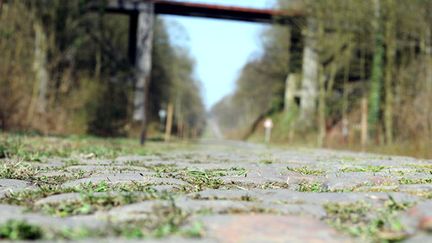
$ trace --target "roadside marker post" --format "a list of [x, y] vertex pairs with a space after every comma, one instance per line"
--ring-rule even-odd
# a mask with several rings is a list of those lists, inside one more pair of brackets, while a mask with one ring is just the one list
[[271, 118], [266, 118], [264, 122], [265, 134], [265, 143], [268, 144], [270, 143], [271, 137], [271, 131], [273, 127], [273, 122]]

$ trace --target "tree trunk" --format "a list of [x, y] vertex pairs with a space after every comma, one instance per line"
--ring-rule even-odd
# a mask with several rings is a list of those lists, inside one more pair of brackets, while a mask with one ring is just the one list
[[174, 108], [172, 103], [171, 102], [168, 104], [167, 111], [167, 117], [166, 126], [165, 135], [164, 139], [166, 143], [167, 142], [171, 139], [170, 138], [172, 130], [173, 121], [174, 113]]
[[373, 0], [373, 2], [375, 9], [374, 27], [375, 31], [375, 48], [373, 58], [372, 70], [372, 74], [369, 93], [369, 114], [368, 116], [369, 130], [371, 137], [374, 137], [377, 129], [379, 118], [380, 108], [382, 79], [383, 73], [383, 61], [384, 53], [383, 38], [381, 18], [380, 0]]
[[48, 91], [49, 77], [47, 69], [47, 53], [48, 49], [47, 42], [47, 38], [45, 33], [41, 24], [36, 21], [34, 25], [35, 39], [34, 66], [35, 77], [38, 84], [37, 112], [41, 113], [45, 113], [47, 109], [47, 97]]
[[96, 80], [100, 80], [102, 65], [102, 49], [99, 44], [99, 46], [96, 53], [95, 58], [95, 64], [96, 62], [95, 68], [94, 77]]
[[[326, 95], [326, 87], [325, 83], [326, 79], [324, 70], [324, 66], [319, 61], [318, 73], [317, 71], [318, 90], [319, 94], [318, 95], [318, 146], [323, 148], [326, 135]], [[317, 41], [319, 42], [325, 38], [324, 35], [324, 27], [322, 22], [318, 22]]]
[[344, 145], [347, 145], [349, 141], [348, 142], [349, 134], [349, 125], [348, 110], [349, 102], [348, 95], [350, 91], [349, 88], [350, 68], [350, 53], [348, 53], [349, 57], [347, 62], [345, 63], [344, 72], [343, 87], [342, 108], [342, 132], [341, 130]]
[[320, 67], [319, 78], [319, 92], [318, 113], [318, 145], [319, 147], [323, 147], [326, 135], [326, 97], [325, 82], [325, 78], [323, 74], [323, 67]]
[[[432, 96], [432, 38], [431, 27], [429, 27], [426, 31], [424, 37], [424, 46], [422, 51], [423, 51], [424, 56], [425, 74], [426, 78], [425, 82], [425, 90], [426, 94], [430, 97]], [[427, 132], [426, 136], [428, 137], [431, 142], [432, 140], [432, 102], [426, 102], [425, 107], [425, 113], [427, 114], [426, 119], [426, 126]]]
[[388, 11], [388, 18], [386, 22], [386, 34], [385, 38], [386, 46], [386, 59], [385, 82], [385, 99], [384, 114], [385, 136], [385, 140], [387, 144], [393, 144], [393, 102], [394, 98], [393, 91], [393, 75], [395, 59], [396, 51], [396, 39], [395, 18], [395, 14], [394, 10], [393, 0], [387, 0]]
[[365, 97], [361, 99], [361, 141], [361, 145], [363, 150], [364, 150], [367, 144], [368, 140], [368, 110], [367, 97], [366, 99]]

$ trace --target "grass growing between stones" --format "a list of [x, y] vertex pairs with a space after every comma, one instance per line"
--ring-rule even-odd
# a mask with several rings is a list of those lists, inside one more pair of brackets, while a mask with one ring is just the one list
[[186, 213], [172, 203], [170, 206], [159, 207], [155, 207], [152, 213], [146, 220], [134, 221], [112, 224], [96, 229], [80, 228], [64, 228], [60, 230], [44, 228], [39, 226], [22, 221], [10, 220], [5, 223], [0, 225], [0, 240], [39, 240], [43, 239], [50, 240], [78, 240], [87, 238], [91, 238], [95, 239], [99, 238], [118, 237], [129, 239], [160, 238], [166, 237], [172, 235], [177, 235], [189, 238], [198, 238], [202, 237], [204, 230], [203, 225], [199, 222], [190, 222], [190, 215]]
[[33, 207], [34, 210], [38, 210], [48, 214], [64, 217], [75, 215], [82, 215], [91, 214], [98, 211], [106, 211], [116, 207], [143, 201], [150, 200], [170, 200], [175, 195], [164, 191], [160, 192], [154, 190], [150, 185], [135, 182], [123, 184], [109, 184], [104, 181], [96, 184], [88, 183], [72, 189], [72, 191], [80, 193], [80, 198], [77, 200], [73, 200], [64, 202], [48, 203], [39, 206]]
[[30, 181], [34, 180], [39, 170], [31, 166], [30, 164], [21, 162], [15, 163], [6, 162], [1, 165], [0, 166], [0, 178], [3, 179], [14, 179]]
[[375, 242], [390, 242], [399, 241], [404, 239], [409, 236], [399, 218], [399, 213], [406, 210], [412, 206], [412, 204], [396, 202], [391, 196], [388, 201], [385, 202], [383, 207], [376, 207], [362, 201], [351, 203], [329, 203], [324, 205], [327, 215], [327, 221], [338, 230], [345, 232], [353, 236], [359, 237], [363, 240]]
[[213, 177], [232, 176], [242, 176], [247, 177], [247, 170], [243, 168], [237, 167], [232, 167], [229, 169], [208, 169], [204, 171], [206, 173]]
[[24, 162], [15, 162], [17, 163], [9, 162], [4, 162], [0, 167], [0, 179], [14, 179], [26, 181], [40, 186], [53, 185], [57, 185], [65, 182], [69, 180], [80, 179], [84, 177], [86, 173], [83, 171], [76, 171], [73, 173], [69, 173], [68, 175], [40, 176], [40, 173], [45, 172], [45, 170], [40, 169], [34, 166], [30, 163]]
[[108, 192], [112, 191], [117, 192], [156, 192], [151, 186], [151, 185], [147, 183], [143, 183], [134, 181], [126, 183], [119, 183], [111, 184], [106, 181], [100, 181], [102, 182], [94, 183], [90, 182], [86, 183], [83, 183], [76, 187], [74, 188], [79, 192]]
[[[203, 227], [200, 223], [189, 224], [190, 215], [175, 206], [173, 198], [175, 194], [164, 191], [159, 192], [154, 189], [150, 185], [136, 182], [119, 184], [113, 184], [104, 181], [95, 184], [87, 183], [71, 188], [63, 188], [59, 186], [42, 186], [36, 189], [8, 193], [0, 199], [0, 203], [24, 206], [30, 211], [43, 213], [60, 217], [67, 217], [77, 215], [88, 215], [100, 211], [106, 211], [116, 207], [146, 200], [166, 200], [172, 202], [169, 206], [163, 205], [157, 205], [145, 220], [132, 221], [123, 223], [110, 224], [106, 227], [98, 230], [91, 230], [84, 228], [70, 228], [59, 230], [44, 229], [27, 223], [23, 221], [16, 222], [12, 221], [0, 226], [0, 239], [18, 240], [51, 239], [75, 240], [89, 238], [119, 237], [136, 239], [149, 238], [160, 238], [172, 235], [178, 235], [184, 237], [200, 237], [203, 233]], [[40, 199], [55, 195], [60, 195], [66, 193], [79, 193], [76, 198], [72, 197], [66, 200], [52, 201], [37, 203]], [[37, 236], [29, 233], [33, 231], [37, 232]]]
[[176, 206], [172, 199], [171, 203], [167, 206], [156, 205], [145, 220], [132, 221], [107, 225], [109, 226], [102, 230], [91, 231], [83, 229], [71, 229], [57, 233], [53, 238], [60, 239], [80, 239], [92, 237], [94, 238], [109, 237], [120, 237], [130, 239], [157, 238], [162, 238], [173, 235], [178, 235], [189, 238], [200, 238], [203, 234], [204, 230], [202, 224], [198, 222], [190, 222], [190, 215]]
[[288, 183], [276, 182], [267, 182], [260, 186], [261, 189], [280, 189], [285, 188], [285, 189], [289, 188], [289, 184]]
[[340, 170], [342, 172], [371, 172], [376, 173], [381, 171], [385, 169], [387, 167], [383, 166], [376, 166], [368, 165], [370, 166], [360, 167], [347, 167]]
[[181, 171], [177, 176], [178, 178], [183, 180], [187, 182], [193, 186], [196, 192], [197, 191], [201, 191], [207, 188], [216, 189], [220, 188], [224, 183], [223, 182], [218, 176], [217, 178], [217, 174], [209, 172], [204, 171], [192, 170], [187, 170], [185, 171]]
[[329, 192], [329, 191], [322, 183], [316, 182], [303, 182], [299, 183], [298, 191], [303, 192]]
[[427, 173], [432, 174], [432, 164], [409, 164], [405, 165], [413, 168], [414, 168], [416, 172], [423, 173]]
[[185, 224], [190, 216], [190, 214], [186, 213], [180, 208], [176, 206], [172, 199], [169, 207], [159, 207], [157, 206], [153, 208], [153, 212], [144, 228], [147, 229], [147, 233], [157, 238], [161, 238], [172, 234], [179, 233], [195, 237], [199, 237], [202, 233], [200, 229], [201, 227], [197, 223], [192, 227], [182, 231], [180, 227]]
[[0, 203], [2, 203], [21, 206], [32, 207], [36, 201], [46, 197], [59, 194], [66, 193], [77, 192], [72, 188], [63, 188], [59, 186], [42, 186], [34, 190], [27, 190], [16, 192], [12, 192], [8, 193], [2, 198], [0, 198]]
[[432, 199], [432, 192], [430, 191], [410, 191], [412, 192], [408, 192], [412, 195], [421, 197], [425, 199]]
[[[58, 186], [41, 186], [34, 190], [27, 190], [16, 192], [8, 193], [2, 198], [0, 198], [0, 203], [4, 203], [12, 205], [24, 206], [31, 211], [40, 211], [44, 213], [62, 217], [77, 215], [91, 214], [97, 211], [105, 211], [117, 206], [120, 206], [142, 201], [158, 199], [167, 200], [175, 195], [164, 191], [160, 192], [155, 190], [149, 185], [136, 182], [120, 184], [109, 184], [105, 181], [103, 181], [95, 184], [91, 183], [83, 184], [77, 187], [65, 188]], [[36, 205], [37, 201], [44, 198], [65, 193], [78, 193], [81, 195], [75, 200], [69, 200], [64, 202], [46, 203], [40, 205]]]
[[147, 200], [164, 199], [168, 199], [169, 195], [165, 193], [157, 194], [159, 193], [142, 193], [124, 192], [122, 193], [84, 193], [76, 200], [70, 200], [62, 202], [49, 203], [45, 203], [39, 206], [36, 206], [32, 209], [44, 212], [44, 213], [61, 217], [66, 217], [76, 215], [87, 215], [92, 214], [98, 211], [107, 211], [115, 207], [126, 205]]
[[37, 240], [42, 238], [43, 236], [43, 232], [41, 228], [39, 226], [30, 224], [24, 221], [10, 220], [5, 223], [0, 225], [0, 240]]
[[326, 172], [322, 171], [324, 170], [312, 169], [305, 166], [301, 167], [287, 167], [288, 170], [294, 172], [298, 173], [302, 175], [322, 175]]
[[399, 184], [432, 184], [432, 178], [403, 178], [399, 180]]
[[260, 163], [270, 165], [268, 164], [272, 164], [275, 162], [271, 159], [265, 158], [267, 159], [263, 159], [259, 161]]
[[177, 166], [173, 164], [156, 164], [158, 165], [147, 166], [143, 166], [146, 168], [151, 170], [155, 172], [157, 176], [162, 177], [163, 177], [163, 174], [168, 174], [168, 175], [176, 172], [179, 171], [179, 168], [175, 167]]
[[[261, 158], [247, 148], [241, 158], [211, 150], [195, 153], [190, 147], [185, 149], [186, 154], [171, 152], [179, 148], [177, 144], [149, 144], [144, 148], [138, 145], [136, 140], [120, 139], [100, 139], [88, 137], [72, 137], [68, 138], [0, 135], [0, 178], [17, 179], [29, 182], [15, 187], [17, 191], [1, 192], [0, 204], [19, 205], [45, 219], [55, 218], [57, 222], [73, 223], [82, 219], [89, 220], [97, 227], [61, 229], [57, 227], [48, 228], [40, 224], [37, 239], [50, 240], [66, 240], [120, 238], [136, 239], [159, 238], [168, 236], [199, 237], [203, 235], [203, 224], [190, 221], [205, 215], [226, 214], [230, 216], [236, 214], [285, 214], [285, 207], [272, 207], [262, 202], [285, 203], [279, 197], [298, 191], [295, 195], [304, 195], [310, 192], [320, 193], [331, 192], [345, 193], [355, 190], [365, 192], [391, 190], [405, 192], [396, 181], [405, 174], [397, 174], [397, 167], [385, 166], [368, 166], [361, 163], [363, 158], [348, 158], [341, 167], [340, 158], [329, 159], [320, 155], [301, 164], [297, 162], [283, 163], [287, 158], [275, 152]], [[328, 221], [336, 228], [368, 242], [395, 241], [405, 239], [407, 233], [399, 220], [400, 212], [406, 210], [410, 205], [398, 203], [391, 198], [381, 206], [360, 202], [352, 203], [330, 203], [325, 205]], [[0, 238], [11, 240], [17, 239], [28, 240], [35, 236], [26, 233], [34, 231], [34, 225], [21, 221], [0, 224]], [[201, 210], [190, 209], [189, 205], [176, 207], [174, 198], [192, 200], [217, 200], [236, 201], [245, 207], [219, 210], [217, 204]], [[255, 192], [233, 199], [228, 196], [222, 197], [190, 198], [191, 192], [199, 192], [208, 189], [231, 190], [250, 190]], [[357, 173], [356, 178], [365, 178], [365, 183], [353, 186], [350, 180], [333, 186], [333, 172], [337, 177], [344, 172], [381, 172], [379, 177], [369, 178], [371, 173]], [[414, 179], [399, 179], [399, 184], [419, 184], [432, 183], [428, 175], [432, 167], [419, 165], [416, 169], [423, 175], [413, 175]], [[67, 189], [66, 185], [77, 185], [75, 180], [88, 177], [90, 181], [107, 180], [96, 183], [85, 183]], [[105, 174], [121, 174], [129, 169], [135, 172], [126, 173], [111, 181]], [[411, 193], [430, 199], [432, 194], [427, 190]], [[403, 173], [415, 172], [414, 165], [409, 168], [399, 167]], [[290, 186], [283, 176], [295, 173]], [[386, 178], [391, 177], [391, 184], [381, 183], [381, 177]], [[130, 174], [138, 182], [127, 182]], [[122, 206], [143, 202], [141, 211], [141, 204], [123, 208]], [[78, 215], [93, 215], [89, 217], [73, 217]], [[5, 186], [15, 182], [5, 180]], [[33, 189], [18, 191], [28, 186]], [[260, 176], [262, 171], [266, 172], [261, 180]], [[312, 163], [322, 160], [322, 164]], [[346, 200], [341, 196], [341, 202]]]

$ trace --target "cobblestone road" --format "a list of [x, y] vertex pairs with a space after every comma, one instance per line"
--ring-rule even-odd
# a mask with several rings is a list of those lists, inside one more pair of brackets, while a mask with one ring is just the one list
[[18, 239], [106, 241], [205, 242], [377, 242], [399, 240], [410, 242], [432, 242], [432, 200], [432, 162], [405, 157], [395, 157], [371, 154], [323, 150], [270, 148], [260, 145], [226, 141], [217, 143], [208, 142], [140, 155], [122, 155], [111, 158], [96, 157], [91, 154], [83, 154], [66, 157], [51, 157], [29, 162], [24, 159], [4, 158], [0, 163], [0, 239]]

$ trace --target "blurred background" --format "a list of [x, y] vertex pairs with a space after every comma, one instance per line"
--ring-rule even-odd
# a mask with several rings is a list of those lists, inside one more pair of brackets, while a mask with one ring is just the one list
[[[432, 0], [336, 0], [316, 1], [312, 0], [236, 1], [204, 1], [185, 1], [259, 8], [265, 8], [301, 12], [303, 17], [284, 25], [257, 24], [199, 18], [157, 15], [155, 20], [152, 56], [152, 67], [148, 97], [148, 138], [163, 140], [168, 125], [173, 139], [221, 138], [262, 142], [264, 135], [263, 122], [270, 117], [274, 123], [271, 143], [369, 151], [432, 158]], [[141, 123], [133, 121], [134, 67], [128, 58], [129, 16], [88, 8], [88, 4], [95, 1], [73, 0], [0, 0], [0, 129], [4, 132], [25, 132], [46, 135], [66, 135], [73, 134], [112, 137], [139, 137]], [[167, 117], [171, 112], [173, 120], [167, 125]]]

